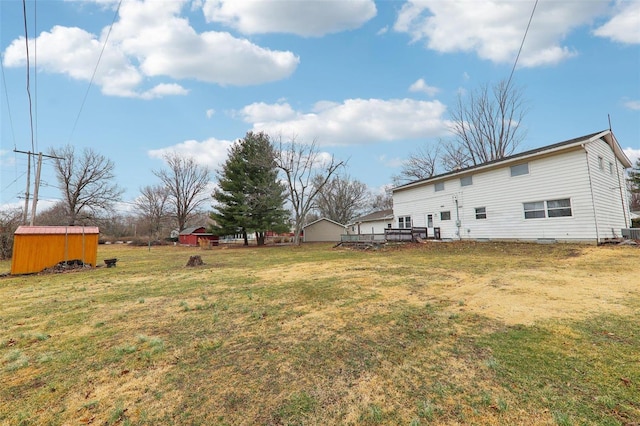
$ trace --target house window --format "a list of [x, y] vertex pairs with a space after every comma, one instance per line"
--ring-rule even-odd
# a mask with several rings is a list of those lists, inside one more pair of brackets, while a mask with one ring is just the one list
[[551, 200], [547, 201], [547, 209], [548, 217], [563, 217], [572, 216], [572, 213], [570, 199], [560, 199], [558, 200]]
[[391, 229], [392, 228], [392, 224], [390, 223], [388, 223], [387, 226], [388, 229]]
[[510, 167], [510, 172], [512, 177], [528, 174], [529, 172], [528, 163], [525, 163], [516, 165]]
[[568, 217], [572, 216], [572, 212], [570, 199], [558, 199], [556, 200], [552, 200], [524, 203], [524, 209], [525, 219], [543, 218], [547, 217], [551, 218], [558, 217]]
[[475, 208], [475, 218], [478, 219], [485, 219], [487, 218], [486, 211], [486, 207], [482, 207], [478, 208]]
[[443, 191], [444, 189], [444, 182], [439, 182], [435, 184], [435, 192]]
[[524, 211], [525, 219], [545, 218], [545, 212], [544, 201], [534, 202], [524, 203]]
[[472, 176], [461, 177], [460, 182], [461, 186], [468, 186], [472, 185]]
[[604, 171], [604, 162], [603, 157], [599, 156], [598, 159], [598, 166], [601, 171]]
[[440, 212], [440, 219], [441, 221], [450, 220], [451, 218], [451, 216], [450, 211], [442, 211], [444, 212]]
[[406, 229], [411, 228], [411, 216], [406, 216], [402, 217], [399, 217], [398, 220], [398, 227], [402, 229]]

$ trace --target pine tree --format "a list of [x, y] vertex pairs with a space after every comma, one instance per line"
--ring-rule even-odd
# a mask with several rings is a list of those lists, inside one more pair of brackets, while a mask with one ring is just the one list
[[228, 158], [218, 176], [218, 189], [212, 194], [216, 202], [215, 209], [211, 216], [217, 223], [215, 232], [222, 235], [242, 232], [245, 245], [248, 245], [247, 233], [255, 232], [258, 245], [264, 245], [267, 231], [283, 231], [288, 229], [287, 223], [288, 213], [284, 208], [285, 194], [285, 187], [278, 179], [278, 170], [275, 166], [273, 147], [267, 134], [248, 132], [244, 139], [239, 140], [230, 148]]

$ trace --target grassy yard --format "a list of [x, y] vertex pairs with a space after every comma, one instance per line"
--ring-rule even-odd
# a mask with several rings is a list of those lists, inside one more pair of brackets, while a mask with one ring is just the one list
[[[0, 278], [0, 424], [191, 425], [385, 425], [459, 424], [640, 425], [640, 248], [484, 243], [433, 243], [360, 252], [322, 244], [297, 247], [237, 248], [205, 250], [177, 247], [100, 246], [98, 259], [118, 257], [118, 266], [68, 273]], [[185, 268], [190, 255], [201, 255], [205, 266]], [[9, 271], [9, 262], [0, 262], [0, 272]]]

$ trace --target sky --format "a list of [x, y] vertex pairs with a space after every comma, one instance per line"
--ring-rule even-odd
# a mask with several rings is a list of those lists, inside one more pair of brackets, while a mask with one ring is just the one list
[[[250, 131], [266, 131], [272, 138], [317, 144], [318, 149], [348, 163], [344, 172], [376, 192], [389, 185], [410, 153], [450, 138], [450, 112], [455, 103], [481, 87], [493, 85], [510, 76], [530, 19], [530, 25], [512, 78], [526, 102], [527, 113], [520, 125], [527, 135], [517, 151], [532, 149], [607, 129], [610, 121], [614, 134], [631, 160], [640, 157], [640, 1], [561, 0], [517, 1], [456, 0], [386, 1], [360, 0], [56, 0], [25, 2], [29, 56], [26, 52], [24, 4], [18, 0], [0, 0], [0, 52], [2, 61], [0, 155], [0, 206], [22, 205], [26, 183], [27, 156], [14, 150], [44, 152], [70, 144], [78, 150], [90, 148], [115, 162], [116, 183], [125, 190], [120, 208], [126, 210], [144, 186], [160, 183], [152, 171], [163, 168], [163, 154], [174, 151], [192, 157], [215, 172], [223, 165], [229, 146]], [[39, 206], [48, 206], [61, 198], [51, 160], [43, 161]]]

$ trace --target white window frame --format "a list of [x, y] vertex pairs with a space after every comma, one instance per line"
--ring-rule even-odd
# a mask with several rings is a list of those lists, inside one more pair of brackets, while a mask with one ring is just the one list
[[437, 192], [444, 191], [445, 189], [445, 183], [443, 182], [438, 182], [434, 184], [434, 191]]
[[407, 216], [402, 216], [398, 217], [398, 228], [401, 229], [410, 229], [411, 227], [411, 216], [409, 215]]
[[473, 182], [472, 175], [468, 175], [470, 176], [467, 176], [460, 178], [460, 183], [461, 187], [474, 185], [473, 184]]
[[475, 219], [478, 220], [482, 220], [487, 219], [486, 207], [477, 207], [479, 208], [475, 208]]
[[564, 198], [560, 199], [555, 199], [543, 201], [527, 202], [523, 203], [524, 216], [525, 220], [534, 219], [569, 217], [573, 217], [573, 212], [570, 198]]
[[511, 177], [515, 177], [529, 174], [529, 163], [527, 162], [528, 163], [523, 163], [511, 166], [510, 169], [510, 173]]
[[[442, 221], [451, 220], [451, 211], [441, 211], [440, 214], [440, 220]], [[449, 216], [446, 218], [444, 218], [445, 213], [447, 215]]]

